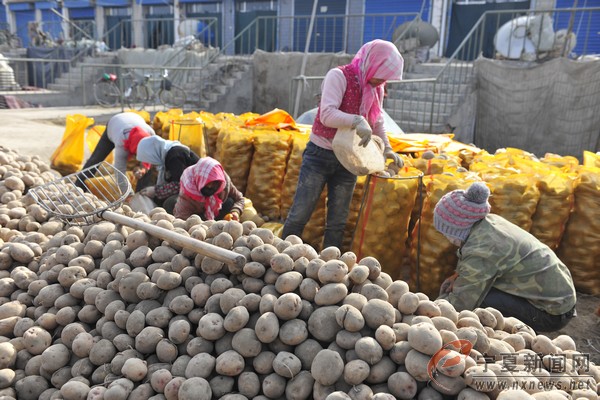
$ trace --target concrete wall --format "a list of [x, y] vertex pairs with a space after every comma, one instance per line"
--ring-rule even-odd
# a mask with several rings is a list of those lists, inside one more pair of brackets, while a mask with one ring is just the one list
[[[252, 91], [253, 105], [253, 111], [259, 113], [267, 112], [275, 108], [283, 109], [290, 113], [294, 110], [290, 110], [290, 88], [292, 79], [300, 74], [301, 67], [304, 54], [299, 52], [279, 53], [271, 53], [260, 51], [255, 51], [253, 59], [253, 65], [254, 75]], [[331, 68], [349, 63], [354, 55], [342, 54], [313, 54], [308, 55], [304, 76], [324, 76]], [[314, 92], [303, 98], [299, 109], [300, 113], [309, 109], [315, 107]]]

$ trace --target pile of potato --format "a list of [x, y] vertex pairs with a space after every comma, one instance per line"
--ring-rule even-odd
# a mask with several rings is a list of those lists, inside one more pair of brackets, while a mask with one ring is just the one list
[[[592, 364], [586, 368], [574, 362], [579, 354], [571, 337], [561, 336], [553, 340], [490, 308], [458, 312], [446, 301], [433, 301], [422, 293], [411, 292], [407, 282], [391, 279], [374, 257], [360, 258], [332, 247], [317, 251], [293, 235], [283, 240], [251, 221], [202, 221], [194, 215], [184, 222], [156, 207], [149, 215], [135, 214], [125, 205], [120, 212], [245, 255], [247, 263], [238, 269], [149, 236], [144, 232], [102, 221], [92, 226], [66, 226], [50, 217], [24, 193], [34, 184], [46, 182], [55, 176], [39, 161], [0, 148], [0, 372], [0, 399], [111, 399], [179, 399], [423, 399], [597, 399], [600, 369]], [[553, 372], [555, 354], [564, 354], [567, 367], [563, 372]], [[539, 354], [544, 356], [536, 370], [528, 371], [528, 359]], [[552, 383], [563, 385], [562, 390], [550, 389]], [[468, 346], [454, 349], [454, 344], [467, 342]], [[503, 390], [504, 386], [526, 390]], [[506, 356], [514, 356], [507, 365]]]

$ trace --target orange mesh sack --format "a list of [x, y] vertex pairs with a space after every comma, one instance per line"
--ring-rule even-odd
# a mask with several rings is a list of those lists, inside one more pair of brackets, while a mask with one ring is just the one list
[[559, 246], [558, 255], [570, 270], [576, 287], [581, 292], [600, 296], [600, 246], [600, 168], [592, 167], [580, 167], [574, 193], [575, 198], [573, 211], [570, 216], [565, 230], [565, 234]]
[[406, 251], [406, 245], [410, 218], [415, 202], [421, 172], [413, 168], [408, 170], [401, 170], [397, 176], [384, 178], [372, 174], [367, 186], [362, 209], [357, 224], [352, 245], [352, 249], [359, 259], [368, 256], [373, 256], [381, 263], [382, 269], [394, 279], [400, 278], [402, 264]]
[[301, 132], [292, 132], [292, 143], [290, 155], [287, 163], [287, 167], [283, 183], [283, 188], [281, 198], [281, 218], [285, 220], [292, 205], [298, 181], [302, 160], [303, 154], [309, 139], [309, 132]]
[[411, 233], [410, 258], [410, 285], [413, 290], [418, 290], [433, 298], [437, 298], [441, 283], [452, 274], [456, 267], [457, 260], [456, 253], [456, 247], [449, 242], [442, 234], [438, 232], [433, 223], [433, 214], [435, 206], [445, 194], [457, 189], [466, 190], [474, 181], [460, 175], [455, 176], [443, 174], [423, 177], [426, 193], [420, 218]]
[[558, 172], [548, 172], [540, 175], [537, 184], [540, 194], [539, 201], [535, 213], [532, 218], [532, 224], [530, 232], [532, 234], [542, 242], [554, 250], [558, 248], [567, 222], [573, 207], [574, 197], [574, 186], [575, 178], [573, 175], [569, 175]]
[[287, 131], [267, 130], [258, 129], [253, 132], [254, 136], [254, 153], [252, 158], [246, 191], [246, 195], [252, 199], [256, 208], [260, 214], [267, 217], [271, 220], [278, 220], [281, 216], [281, 196], [287, 163], [288, 156], [292, 146], [291, 134]]
[[221, 128], [219, 135], [220, 146], [218, 147], [219, 155], [218, 159], [238, 190], [245, 194], [246, 190], [254, 149], [253, 144], [253, 133], [252, 131], [229, 124]]
[[489, 200], [491, 207], [491, 212], [499, 215], [525, 230], [529, 232], [533, 223], [532, 218], [536, 210], [540, 198], [540, 194], [533, 176], [524, 174], [500, 175], [495, 176], [490, 174], [482, 176], [490, 189], [491, 194]]
[[152, 121], [152, 126], [155, 131], [155, 133], [165, 139], [169, 138], [170, 129], [171, 121], [173, 120], [180, 119], [183, 114], [182, 110], [178, 109], [172, 109], [165, 112], [160, 111], [156, 113]]

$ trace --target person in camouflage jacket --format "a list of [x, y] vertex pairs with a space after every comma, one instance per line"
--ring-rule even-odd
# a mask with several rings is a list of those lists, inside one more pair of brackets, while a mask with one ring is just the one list
[[491, 214], [488, 199], [490, 192], [484, 183], [478, 182], [473, 184], [466, 190], [456, 190], [446, 194], [437, 204], [434, 211], [434, 224], [437, 230], [459, 247], [456, 273], [442, 284], [440, 298], [448, 300], [458, 311], [469, 310], [479, 307], [492, 307], [498, 310], [505, 316], [512, 316], [531, 326], [534, 330], [547, 332], [557, 330], [566, 325], [575, 314], [576, 294], [571, 275], [568, 269], [550, 248], [526, 231], [498, 215]]

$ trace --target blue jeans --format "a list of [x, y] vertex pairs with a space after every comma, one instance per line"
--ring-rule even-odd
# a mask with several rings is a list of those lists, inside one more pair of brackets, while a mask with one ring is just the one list
[[325, 185], [327, 184], [328, 192], [326, 225], [323, 244], [324, 248], [331, 246], [341, 248], [345, 229], [348, 217], [350, 204], [356, 183], [357, 177], [342, 166], [332, 151], [320, 147], [309, 141], [304, 153], [294, 200], [283, 228], [282, 236], [296, 235], [301, 237], [305, 226], [309, 220], [316, 206]]

